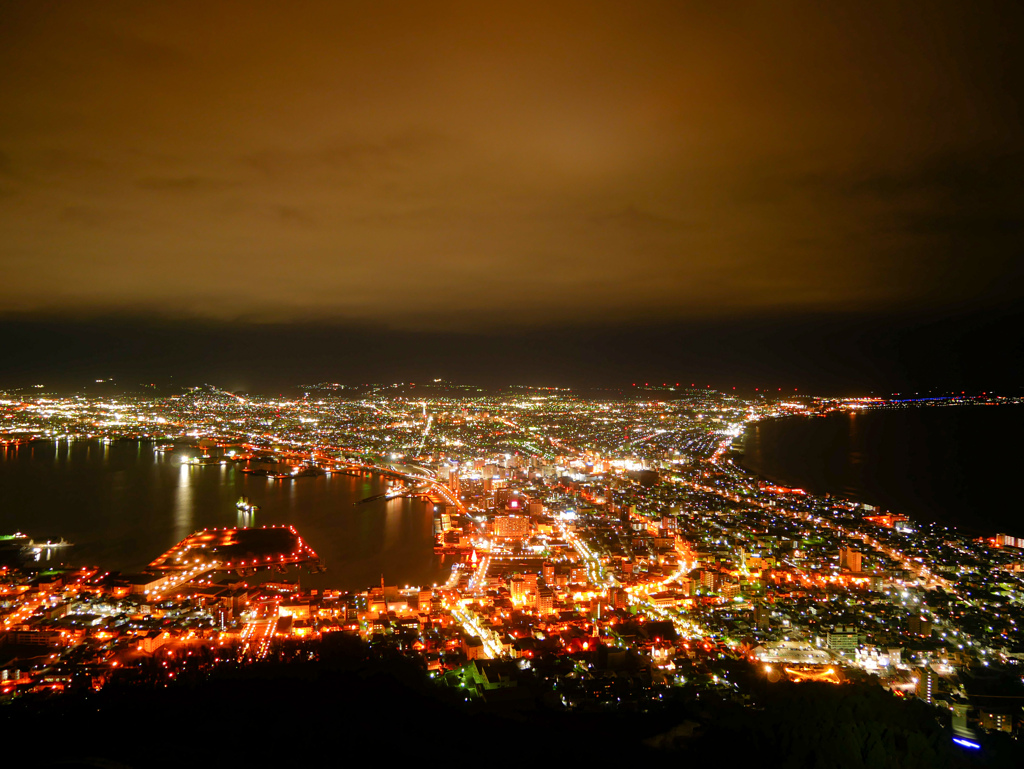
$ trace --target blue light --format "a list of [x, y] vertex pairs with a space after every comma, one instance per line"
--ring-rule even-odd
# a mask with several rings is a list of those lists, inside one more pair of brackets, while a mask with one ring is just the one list
[[980, 744], [965, 738], [957, 737], [953, 737], [953, 741], [958, 744], [967, 748], [976, 749], [980, 749]]

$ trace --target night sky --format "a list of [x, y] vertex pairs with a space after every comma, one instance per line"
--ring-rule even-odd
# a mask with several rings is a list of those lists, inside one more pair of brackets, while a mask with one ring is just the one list
[[1024, 381], [1024, 86], [1024, 7], [1017, 3], [423, 2], [33, 2], [0, 3], [0, 387], [98, 378], [204, 380], [253, 389], [312, 381], [405, 381], [436, 377], [493, 383], [620, 385], [646, 379], [842, 392], [943, 388], [1019, 390]]

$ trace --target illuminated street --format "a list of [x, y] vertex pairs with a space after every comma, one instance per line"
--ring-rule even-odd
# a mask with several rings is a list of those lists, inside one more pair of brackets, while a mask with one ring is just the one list
[[[546, 660], [565, 659], [575, 673], [549, 681], [571, 687], [595, 678], [613, 650], [646, 672], [643, 696], [660, 701], [666, 691], [710, 690], [729, 697], [745, 695], [724, 673], [730, 665], [750, 665], [768, 679], [841, 685], [853, 675], [868, 675], [899, 696], [915, 691], [923, 670], [937, 671], [930, 703], [953, 708], [970, 696], [963, 679], [971, 667], [1013, 664], [1024, 589], [1013, 537], [972, 539], [844, 500], [823, 498], [762, 480], [737, 465], [735, 447], [749, 424], [792, 413], [809, 415], [894, 407], [882, 400], [740, 398], [730, 393], [670, 388], [619, 401], [534, 390], [511, 396], [393, 396], [374, 391], [341, 399], [329, 389], [298, 401], [235, 396], [215, 388], [195, 388], [186, 399], [87, 400], [42, 398], [3, 401], [9, 440], [70, 440], [74, 436], [147, 440], [189, 473], [221, 472], [225, 464], [268, 476], [268, 483], [300, 484], [324, 474], [378, 475], [386, 484], [379, 499], [405, 498], [428, 514], [446, 571], [440, 585], [388, 585], [388, 577], [360, 592], [302, 589], [287, 569], [321, 570], [326, 566], [294, 527], [251, 525], [261, 513], [246, 497], [237, 502], [242, 527], [195, 531], [128, 580], [93, 568], [61, 572], [36, 587], [29, 571], [8, 568], [5, 573], [3, 629], [50, 652], [2, 689], [6, 696], [69, 687], [78, 669], [102, 670], [93, 687], [146, 670], [145, 659], [157, 656], [165, 676], [185, 674], [196, 653], [248, 664], [339, 633], [356, 635], [369, 645], [392, 645], [414, 658], [439, 682], [457, 681], [470, 700], [489, 691], [466, 686], [465, 672], [478, 662], [516, 663], [504, 686]], [[978, 579], [955, 568], [964, 558], [988, 562], [1007, 600], [996, 607], [979, 596]], [[41, 554], [13, 534], [7, 548], [32, 562]], [[584, 707], [574, 694], [563, 707]]]

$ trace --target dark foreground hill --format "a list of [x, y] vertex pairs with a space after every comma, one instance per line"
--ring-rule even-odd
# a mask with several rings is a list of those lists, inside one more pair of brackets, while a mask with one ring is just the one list
[[561, 712], [537, 692], [492, 704], [466, 703], [463, 691], [437, 686], [407, 657], [373, 655], [355, 639], [338, 639], [314, 662], [270, 663], [223, 670], [209, 678], [157, 689], [138, 685], [110, 685], [102, 691], [21, 699], [0, 708], [0, 741], [5, 766], [126, 767], [343, 766], [370, 759], [376, 765], [525, 766], [573, 761], [572, 765], [820, 767], [882, 768], [1015, 767], [1024, 765], [1021, 748], [1011, 739], [987, 739], [983, 751], [970, 755], [953, 745], [937, 710], [922, 703], [901, 701], [872, 685], [776, 685], [758, 695], [758, 708], [744, 707], [704, 693], [682, 690], [653, 711]]

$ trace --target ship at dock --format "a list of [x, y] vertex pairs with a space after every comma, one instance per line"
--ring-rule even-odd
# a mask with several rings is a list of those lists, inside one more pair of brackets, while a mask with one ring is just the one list
[[38, 542], [21, 532], [7, 535], [0, 535], [0, 565], [15, 566], [22, 566], [35, 562], [43, 562], [50, 561], [55, 550], [64, 550], [69, 548], [73, 545], [62, 538], [58, 541], [47, 540], [42, 542]]
[[242, 468], [242, 472], [252, 476], [259, 476], [277, 479], [295, 479], [305, 477], [315, 477], [325, 473], [324, 469], [313, 465], [295, 465], [277, 462], [250, 461], [246, 466]]

